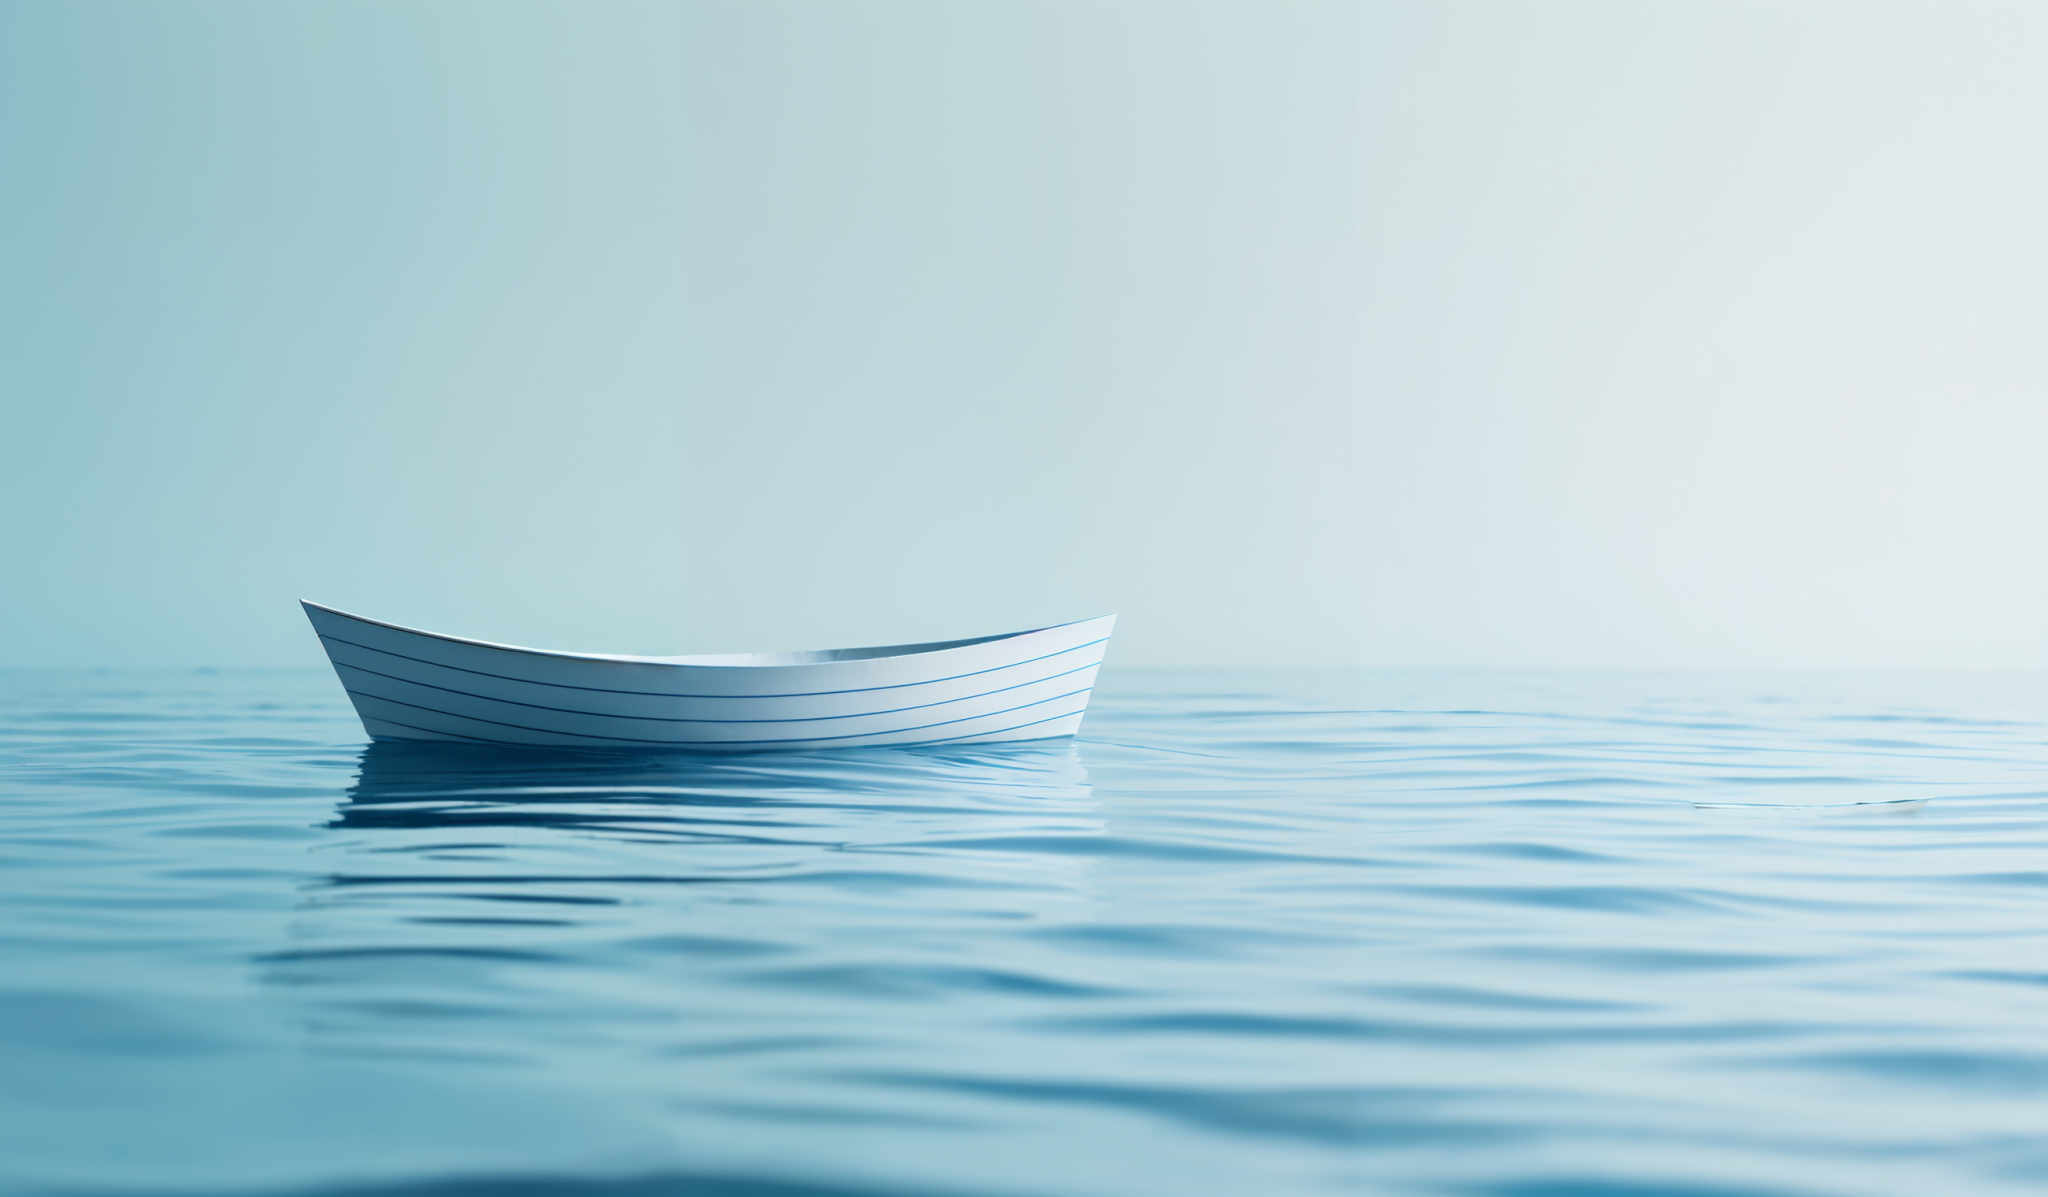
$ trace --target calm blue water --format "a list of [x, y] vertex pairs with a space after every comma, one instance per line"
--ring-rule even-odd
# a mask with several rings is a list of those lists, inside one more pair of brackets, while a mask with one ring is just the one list
[[2038, 675], [1109, 674], [1079, 744], [705, 760], [368, 749], [330, 674], [314, 672], [0, 674], [0, 1191], [73, 1193], [632, 1194], [1624, 1193], [2025, 1192], [2048, 1185], [2048, 682]]

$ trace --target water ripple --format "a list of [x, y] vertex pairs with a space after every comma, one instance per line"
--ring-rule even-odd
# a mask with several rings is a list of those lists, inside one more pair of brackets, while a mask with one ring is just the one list
[[2037, 1123], [2048, 1080], [2041, 893], [2048, 885], [2048, 686], [2037, 675], [1551, 674], [1423, 671], [1111, 672], [1080, 743], [714, 758], [363, 745], [345, 700], [319, 672], [0, 674], [0, 1192], [130, 1195], [229, 1193], [347, 1197], [753, 1195], [1253, 1193], [1694, 1194], [2034, 1192], [2048, 1179]]

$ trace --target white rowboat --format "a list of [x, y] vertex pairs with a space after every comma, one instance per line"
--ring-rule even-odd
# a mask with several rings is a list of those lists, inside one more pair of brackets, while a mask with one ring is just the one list
[[1076, 735], [1111, 636], [1114, 615], [1000, 635], [942, 642], [798, 652], [653, 657], [558, 652], [498, 644], [405, 628], [301, 601], [369, 736], [376, 740], [420, 740], [564, 748], [748, 752], [890, 745], [961, 744], [1044, 739]]

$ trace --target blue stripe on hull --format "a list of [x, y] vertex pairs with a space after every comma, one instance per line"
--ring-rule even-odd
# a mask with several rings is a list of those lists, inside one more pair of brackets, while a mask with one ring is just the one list
[[404, 701], [358, 687], [346, 687], [360, 713], [362, 700], [396, 706], [449, 719], [576, 741], [596, 741], [608, 744], [654, 747], [719, 748], [747, 749], [866, 740], [927, 730], [1008, 714], [1080, 696], [1084, 710], [1089, 688], [1079, 689], [1008, 708], [929, 723], [841, 735], [780, 737], [757, 739], [661, 739], [569, 731], [487, 718]]
[[[534, 703], [440, 685], [409, 677], [369, 669], [353, 663], [330, 659], [337, 671], [347, 671], [487, 702], [585, 717], [663, 723], [717, 724], [759, 724], [804, 723], [869, 717], [942, 707], [1008, 692], [1081, 673], [1100, 666], [1101, 657], [1073, 668], [997, 688], [916, 705], [849, 712], [827, 715], [735, 719], [688, 716], [642, 715]], [[349, 684], [344, 674], [344, 687]]]
[[[873, 747], [921, 747], [933, 745], [1063, 738], [1077, 734], [1085, 709], [1085, 702], [1081, 708], [1026, 722], [958, 735], [877, 743]], [[618, 745], [559, 743], [529, 739], [510, 739], [424, 726], [362, 711], [359, 705], [358, 712], [373, 738], [384, 740], [419, 741], [445, 741], [513, 747], [544, 748], [614, 748]], [[799, 747], [816, 741], [791, 741], [778, 745], [766, 745], [756, 742], [729, 741], [725, 742], [661, 742], [660, 747], [691, 752], [762, 752]], [[1077, 721], [1072, 728], [1061, 729], [1051, 725], [1070, 719]], [[397, 728], [415, 735], [380, 733], [383, 728]], [[1030, 729], [1045, 728], [1044, 734], [1030, 734]], [[440, 714], [427, 711], [428, 717]], [[897, 733], [875, 733], [879, 736]]]

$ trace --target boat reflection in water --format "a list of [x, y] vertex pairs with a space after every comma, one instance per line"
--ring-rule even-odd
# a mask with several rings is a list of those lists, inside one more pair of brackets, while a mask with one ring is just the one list
[[362, 750], [357, 775], [331, 826], [369, 828], [565, 827], [610, 832], [635, 843], [664, 837], [702, 840], [706, 825], [745, 819], [748, 809], [773, 814], [773, 826], [803, 826], [852, 819], [843, 830], [863, 839], [901, 816], [923, 824], [950, 811], [973, 812], [978, 820], [1006, 810], [1037, 815], [1087, 802], [1088, 780], [1072, 741], [1025, 743], [992, 747], [871, 749], [858, 753], [822, 752], [748, 756], [683, 756], [668, 752], [555, 752], [422, 742], [377, 741]]
[[1089, 906], [1103, 825], [1076, 747], [1067, 743], [692, 759], [674, 754], [558, 754], [430, 744], [373, 743], [329, 825], [333, 832], [279, 948], [258, 959], [264, 982], [293, 989], [301, 1024], [324, 1050], [380, 1057], [448, 1054], [553, 1068], [549, 1043], [609, 1044], [628, 1057], [719, 1052], [760, 1037], [824, 1033], [856, 1013], [836, 990], [936, 986], [959, 961], [927, 957], [936, 944], [969, 929], [1070, 917]]

